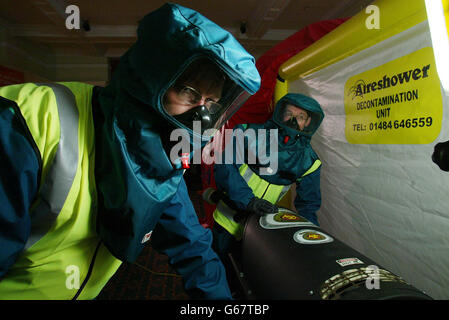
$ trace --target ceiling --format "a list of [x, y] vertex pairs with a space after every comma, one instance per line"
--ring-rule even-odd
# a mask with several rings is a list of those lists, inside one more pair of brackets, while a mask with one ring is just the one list
[[[54, 55], [109, 57], [120, 57], [135, 40], [136, 25], [145, 14], [158, 8], [167, 1], [157, 0], [0, 0], [0, 27], [6, 28], [10, 37], [41, 45]], [[179, 4], [196, 10], [233, 34], [249, 52], [257, 58], [261, 54], [300, 29], [314, 22], [331, 19], [352, 16], [365, 8], [373, 0], [204, 0], [178, 0]], [[68, 30], [65, 26], [65, 21], [68, 16], [65, 12], [67, 5], [77, 5], [80, 11], [81, 19], [89, 22], [90, 30]], [[242, 23], [246, 23], [246, 30], [242, 34], [241, 29]]]

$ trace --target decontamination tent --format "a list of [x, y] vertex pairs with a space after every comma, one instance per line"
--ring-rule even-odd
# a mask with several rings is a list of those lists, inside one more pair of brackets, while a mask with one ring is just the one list
[[[325, 118], [320, 128], [312, 139], [312, 145], [322, 160], [322, 206], [318, 214], [321, 227], [342, 241], [379, 263], [436, 299], [449, 299], [449, 172], [442, 171], [432, 160], [435, 145], [449, 140], [449, 97], [446, 80], [448, 69], [441, 65], [443, 56], [446, 60], [449, 55], [441, 54], [440, 44], [448, 41], [446, 26], [434, 26], [438, 17], [429, 14], [429, 3], [445, 8], [447, 24], [448, 1], [444, 0], [379, 0], [280, 66], [275, 101], [287, 92], [299, 92], [315, 98], [323, 107]], [[436, 27], [444, 36], [437, 40]]]

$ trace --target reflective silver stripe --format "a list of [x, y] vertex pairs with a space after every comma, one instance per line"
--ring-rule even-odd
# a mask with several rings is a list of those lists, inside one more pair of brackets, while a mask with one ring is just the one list
[[71, 90], [63, 85], [53, 83], [51, 84], [36, 84], [39, 86], [46, 86], [51, 87], [55, 95], [60, 124], [60, 137], [58, 146], [53, 161], [41, 188], [38, 195], [37, 204], [31, 213], [31, 231], [27, 242], [24, 248], [29, 248], [46, 234], [56, 220], [66, 200], [74, 180], [78, 165], [78, 159], [79, 155], [78, 146], [78, 131], [79, 115], [75, 97]]
[[[246, 182], [248, 185], [251, 178], [255, 173], [251, 170], [249, 166], [247, 164], [247, 168], [242, 177]], [[278, 201], [287, 193], [291, 186], [292, 185], [287, 185], [283, 187], [277, 201]], [[269, 188], [271, 184], [269, 182], [268, 187]]]
[[233, 220], [236, 213], [233, 209], [229, 208], [223, 201], [219, 201], [219, 202], [216, 209], [221, 213], [228, 219], [232, 221], [235, 221]]
[[254, 173], [250, 168], [248, 165], [246, 165], [247, 167], [242, 177], [243, 177], [244, 180], [248, 183], [249, 183], [249, 181]]
[[285, 185], [281, 191], [280, 195], [279, 196], [277, 201], [275, 202], [277, 202], [287, 193], [291, 186], [292, 185]]

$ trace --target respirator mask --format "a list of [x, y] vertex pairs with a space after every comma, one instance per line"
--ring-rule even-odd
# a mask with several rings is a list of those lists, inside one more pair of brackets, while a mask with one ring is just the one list
[[[193, 132], [194, 135], [201, 135], [202, 140], [209, 140], [213, 133], [224, 125], [227, 120], [237, 111], [250, 96], [244, 89], [230, 78], [225, 71], [218, 64], [207, 58], [201, 58], [194, 61], [187, 66], [185, 70], [173, 83], [167, 90], [164, 96], [163, 103], [163, 107], [173, 123], [178, 127], [187, 129], [189, 133]], [[200, 123], [200, 132], [195, 128], [198, 128]]]

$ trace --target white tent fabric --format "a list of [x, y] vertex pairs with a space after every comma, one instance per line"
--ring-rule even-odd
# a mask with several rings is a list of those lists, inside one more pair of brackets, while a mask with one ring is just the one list
[[[348, 81], [377, 68], [387, 74], [391, 71], [391, 63], [403, 57], [411, 57], [403, 63], [419, 64], [415, 67], [430, 65], [428, 73], [436, 76], [436, 69], [433, 56], [425, 61], [418, 60], [421, 52], [428, 52], [432, 46], [428, 25], [426, 21], [356, 54], [291, 83], [289, 91], [303, 93], [316, 99], [323, 107], [325, 118], [319, 130], [312, 139], [312, 145], [323, 162], [321, 179], [322, 197], [322, 206], [318, 214], [321, 227], [339, 239], [372, 259], [388, 270], [400, 276], [406, 281], [436, 299], [449, 299], [449, 172], [441, 171], [431, 158], [436, 143], [449, 140], [449, 97], [444, 95], [437, 82], [436, 91], [430, 93], [428, 87], [421, 87], [418, 81], [411, 86], [419, 91], [418, 104], [406, 103], [391, 103], [388, 107], [398, 111], [381, 119], [399, 125], [405, 114], [409, 119], [423, 117], [425, 107], [434, 110], [433, 123], [420, 131], [403, 128], [399, 136], [393, 127], [382, 130], [376, 130], [365, 127], [366, 132], [356, 132], [362, 128], [353, 127], [353, 121], [358, 114], [368, 122], [380, 107], [363, 110], [349, 111], [347, 92]], [[396, 92], [405, 91], [398, 83]], [[410, 111], [406, 110], [407, 105], [413, 105]]]

